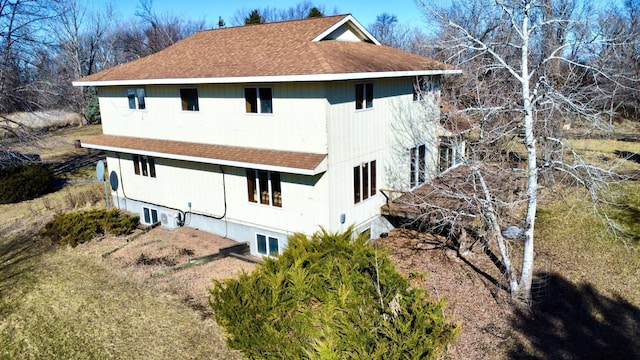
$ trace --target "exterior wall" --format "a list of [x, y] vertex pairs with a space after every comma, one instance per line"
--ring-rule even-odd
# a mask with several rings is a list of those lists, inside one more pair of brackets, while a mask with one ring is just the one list
[[290, 174], [281, 174], [282, 208], [254, 203], [248, 201], [246, 173], [245, 169], [155, 158], [156, 178], [148, 177], [135, 174], [131, 154], [108, 153], [107, 162], [109, 173], [113, 171], [118, 175], [119, 183], [118, 189], [112, 192], [114, 206], [142, 215], [142, 206], [159, 209], [159, 211], [176, 215], [180, 212], [192, 212], [185, 219], [185, 225], [208, 231], [242, 242], [249, 242], [253, 250], [256, 232], [270, 236], [278, 235], [282, 246], [287, 236], [295, 232], [312, 233], [319, 229], [319, 224], [327, 223], [327, 212], [322, 210], [326, 205], [327, 182], [326, 176], [320, 175], [314, 177]]
[[[335, 230], [345, 230], [348, 225], [355, 225], [357, 232], [370, 229], [373, 236], [378, 236], [381, 232], [388, 231], [391, 225], [380, 217], [380, 208], [386, 200], [380, 189], [408, 189], [410, 166], [410, 156], [407, 150], [417, 144], [428, 143], [427, 161], [430, 174], [437, 175], [438, 139], [436, 125], [439, 118], [439, 96], [426, 103], [413, 101], [413, 78], [397, 78], [395, 79], [378, 79], [360, 82], [348, 81], [332, 83], [328, 93], [328, 136], [329, 140], [328, 173], [330, 188], [328, 195], [330, 219], [328, 228]], [[358, 203], [354, 203], [354, 167], [376, 159], [378, 194]], [[356, 83], [374, 83], [374, 96], [373, 107], [369, 109], [356, 110], [354, 100]], [[344, 224], [340, 223], [342, 213], [345, 218]]]
[[422, 144], [426, 144], [426, 163], [427, 181], [438, 175], [439, 148], [440, 142], [439, 138], [442, 134], [443, 129], [440, 125], [440, 78], [432, 78], [430, 89], [420, 94], [420, 100], [414, 101], [412, 93], [415, 79], [411, 79], [400, 86], [409, 86], [408, 94], [391, 100], [391, 120], [389, 124], [390, 131], [386, 140], [389, 145], [388, 161], [385, 173], [387, 180], [387, 185], [389, 189], [406, 191], [411, 189], [410, 177], [411, 171], [411, 158], [410, 149]]
[[[106, 134], [297, 151], [328, 153], [328, 171], [315, 177], [281, 173], [282, 208], [248, 202], [245, 169], [155, 158], [156, 179], [134, 174], [131, 154], [108, 153], [108, 168], [118, 174], [121, 186], [113, 194], [115, 206], [140, 214], [143, 206], [154, 207], [173, 214], [188, 211], [190, 202], [192, 214], [185, 219], [187, 225], [251, 244], [252, 253], [256, 254], [255, 233], [278, 237], [281, 248], [286, 244], [286, 236], [295, 232], [314, 233], [321, 226], [330, 231], [344, 231], [352, 224], [359, 233], [369, 229], [374, 238], [392, 227], [380, 216], [380, 208], [386, 200], [381, 189], [409, 189], [410, 157], [408, 149], [420, 144], [427, 144], [427, 162], [430, 176], [437, 175], [438, 151], [439, 88], [434, 90], [421, 102], [412, 101], [413, 77], [357, 81], [340, 81], [325, 83], [273, 84], [273, 114], [245, 114], [243, 85], [199, 85], [199, 112], [181, 111], [178, 86], [145, 86], [146, 110], [129, 110], [125, 87], [111, 87], [100, 89], [100, 104], [103, 117], [103, 130]], [[377, 166], [376, 195], [354, 204], [354, 167], [374, 160]], [[357, 83], [374, 83], [373, 108], [355, 110], [355, 87]]]
[[[325, 83], [278, 83], [276, 84], [208, 84], [198, 85], [199, 111], [183, 111], [180, 98], [180, 86], [145, 86], [145, 96], [146, 110], [132, 110], [128, 108], [127, 88], [136, 88], [121, 86], [99, 88], [99, 98], [104, 134], [173, 140], [180, 141], [270, 149], [319, 153], [327, 153]], [[245, 86], [272, 87], [273, 101], [273, 114], [246, 113], [244, 91]], [[185, 86], [182, 88], [193, 88], [194, 86]]]

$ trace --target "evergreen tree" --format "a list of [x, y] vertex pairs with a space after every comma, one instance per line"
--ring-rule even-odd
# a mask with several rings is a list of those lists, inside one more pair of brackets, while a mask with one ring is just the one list
[[265, 21], [264, 17], [260, 15], [259, 11], [256, 9], [251, 12], [248, 17], [245, 18], [245, 25], [257, 24], [261, 24], [265, 23]]
[[324, 14], [316, 7], [314, 7], [310, 9], [310, 10], [307, 17], [309, 18], [324, 17]]

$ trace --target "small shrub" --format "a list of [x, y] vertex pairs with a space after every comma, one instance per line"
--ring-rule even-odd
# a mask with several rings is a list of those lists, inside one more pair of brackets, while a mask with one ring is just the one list
[[113, 235], [118, 236], [127, 235], [133, 232], [137, 226], [139, 222], [139, 215], [128, 216], [121, 214], [117, 209], [113, 209], [106, 212], [102, 220], [102, 224], [107, 232]]
[[0, 173], [0, 204], [8, 204], [33, 199], [48, 193], [54, 190], [53, 179], [54, 181], [54, 173], [51, 168], [42, 164], [30, 163], [3, 169]]
[[107, 211], [103, 209], [93, 209], [86, 211], [81, 211], [59, 214], [50, 223], [46, 224], [40, 234], [50, 239], [55, 243], [68, 244], [74, 247], [78, 245], [89, 241], [96, 236], [104, 234], [106, 231], [117, 236], [130, 234], [135, 228], [139, 220], [139, 216], [130, 216], [122, 214], [117, 210]]
[[268, 259], [251, 274], [242, 274], [239, 279], [213, 280], [209, 302], [217, 321], [226, 328], [230, 335], [228, 342], [230, 347], [241, 350], [249, 358], [372, 359], [433, 359], [441, 354], [445, 346], [453, 340], [458, 330], [443, 315], [444, 302], [430, 302], [423, 291], [409, 288], [408, 282], [396, 271], [385, 250], [368, 246], [365, 238], [351, 239], [351, 231], [341, 234], [329, 234], [324, 231], [309, 237], [297, 233], [291, 237], [286, 251], [276, 259]]

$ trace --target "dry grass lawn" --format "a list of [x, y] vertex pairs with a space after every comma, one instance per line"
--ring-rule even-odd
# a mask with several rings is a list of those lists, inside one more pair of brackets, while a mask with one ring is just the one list
[[[103, 239], [75, 248], [56, 248], [37, 240], [33, 234], [58, 212], [104, 205], [102, 184], [70, 184], [55, 193], [13, 205], [0, 205], [0, 317], [0, 359], [194, 359], [209, 358], [240, 359], [241, 355], [226, 348], [221, 330], [207, 312], [205, 288], [210, 278], [221, 273], [206, 265], [193, 267], [170, 275], [154, 278], [148, 274], [158, 266], [145, 268], [135, 264], [139, 253], [151, 251], [151, 244], [159, 244], [157, 255], [169, 259], [188, 247], [162, 244], [166, 241], [176, 242], [175, 234], [155, 230], [112, 252], [124, 242], [120, 239]], [[447, 313], [462, 322], [462, 334], [444, 357], [451, 359], [531, 359], [640, 358], [640, 276], [640, 182], [630, 182], [613, 188], [622, 205], [609, 208], [608, 214], [623, 224], [626, 242], [614, 238], [590, 214], [591, 206], [582, 193], [561, 189], [560, 195], [541, 198], [536, 233], [536, 252], [537, 270], [536, 299], [530, 311], [509, 306], [505, 292], [496, 283], [504, 280], [482, 250], [461, 256], [446, 246], [435, 247], [428, 243], [446, 244], [440, 239], [422, 234], [401, 232], [383, 241], [393, 247], [393, 258], [399, 269], [407, 274], [424, 273], [412, 280], [413, 285], [423, 287], [434, 297], [448, 299]], [[54, 131], [43, 150], [43, 158], [64, 165], [65, 161], [92, 160], [96, 154], [73, 148], [73, 140], [99, 133], [99, 128], [86, 126]], [[640, 164], [616, 157], [615, 150], [640, 154], [640, 144], [597, 140], [577, 140], [572, 145], [586, 156], [606, 164], [619, 164], [626, 174], [640, 173]], [[93, 178], [93, 166], [71, 172], [71, 178]], [[233, 259], [225, 259], [224, 267], [238, 269]], [[509, 244], [515, 254], [520, 250], [518, 242]]]
[[[54, 217], [56, 213], [104, 205], [104, 191], [101, 183], [68, 184], [58, 191], [36, 199], [9, 205], [0, 205], [0, 283], [0, 359], [200, 359], [209, 358], [240, 359], [239, 353], [227, 349], [220, 329], [213, 319], [184, 302], [184, 298], [166, 286], [163, 290], [155, 284], [137, 280], [129, 271], [103, 259], [100, 245], [73, 248], [52, 246], [34, 236], [40, 228]], [[78, 156], [95, 156], [84, 149], [74, 149], [72, 140], [101, 132], [99, 127], [86, 126], [56, 130], [40, 149], [44, 160], [74, 159]], [[95, 167], [91, 166], [71, 174], [71, 178], [92, 178]]]

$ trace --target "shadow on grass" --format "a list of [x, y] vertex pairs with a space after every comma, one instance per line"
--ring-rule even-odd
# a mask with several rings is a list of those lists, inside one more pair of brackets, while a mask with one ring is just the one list
[[631, 161], [638, 163], [640, 163], [640, 154], [628, 151], [624, 151], [616, 150], [613, 152], [619, 157], [626, 160]]
[[11, 310], [7, 300], [11, 293], [18, 291], [23, 292], [27, 290], [35, 281], [33, 274], [38, 258], [48, 251], [50, 247], [34, 240], [32, 236], [17, 236], [7, 237], [0, 233], [0, 318]]
[[[512, 350], [508, 356], [512, 359], [640, 359], [640, 309], [619, 296], [609, 297], [601, 294], [590, 284], [575, 285], [556, 273], [543, 273], [536, 275], [544, 280], [543, 296], [534, 303], [531, 312], [523, 311], [517, 312], [513, 322], [513, 327], [530, 341], [533, 347], [534, 354]], [[525, 349], [524, 344], [519, 344], [513, 349]]]
[[55, 162], [52, 163], [55, 174], [58, 175], [66, 173], [86, 166], [93, 165], [95, 166], [98, 161], [105, 159], [105, 151], [86, 150], [88, 151], [81, 153], [70, 154], [56, 158]]

